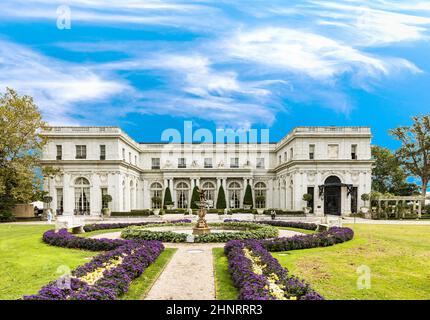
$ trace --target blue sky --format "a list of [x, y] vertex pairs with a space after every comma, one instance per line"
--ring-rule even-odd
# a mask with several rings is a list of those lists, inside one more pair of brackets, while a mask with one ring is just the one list
[[[0, 4], [0, 89], [8, 86], [32, 95], [49, 123], [59, 125], [119, 125], [138, 141], [159, 141], [161, 133], [166, 128], [183, 129], [183, 120], [192, 120], [195, 128], [270, 128], [271, 141], [277, 141], [296, 125], [368, 125], [372, 127], [375, 143], [395, 149], [397, 143], [387, 135], [388, 128], [410, 124], [410, 115], [429, 114], [430, 88], [430, 64], [429, 53], [430, 3], [426, 1], [346, 1], [189, 1], [27, 0], [23, 1], [2, 0]], [[61, 5], [67, 5], [71, 13], [71, 29], [58, 29], [57, 21], [62, 12]]]

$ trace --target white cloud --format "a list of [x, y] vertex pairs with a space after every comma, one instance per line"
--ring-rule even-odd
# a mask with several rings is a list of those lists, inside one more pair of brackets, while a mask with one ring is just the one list
[[47, 121], [58, 124], [74, 124], [78, 121], [72, 116], [85, 111], [77, 106], [82, 103], [99, 102], [119, 94], [134, 91], [127, 83], [123, 81], [105, 78], [99, 74], [97, 75], [88, 67], [63, 62], [43, 55], [23, 46], [6, 41], [0, 41], [0, 88], [10, 87], [16, 89], [19, 94], [28, 94], [34, 97], [36, 103], [42, 111]]

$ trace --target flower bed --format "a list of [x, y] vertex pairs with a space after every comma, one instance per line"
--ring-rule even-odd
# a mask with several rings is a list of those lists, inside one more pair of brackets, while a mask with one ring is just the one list
[[[277, 237], [279, 231], [275, 228], [270, 226], [246, 222], [229, 223], [216, 223], [210, 224], [210, 228], [221, 228], [231, 230], [241, 230], [238, 232], [220, 232], [194, 236], [194, 242], [206, 243], [213, 242], [225, 242], [231, 240], [256, 239], [263, 239]], [[165, 242], [183, 242], [187, 241], [188, 234], [184, 233], [179, 233], [171, 231], [152, 231], [147, 229], [151, 227], [151, 225], [141, 226], [129, 227], [122, 231], [121, 237], [125, 239], [157, 240]], [[192, 225], [188, 223], [178, 223], [170, 225], [182, 225], [191, 227]], [[163, 224], [163, 226], [170, 226], [167, 224]]]
[[228, 258], [229, 270], [234, 284], [239, 290], [239, 300], [246, 300], [320, 300], [324, 298], [316, 292], [305, 282], [293, 276], [288, 276], [288, 270], [283, 268], [275, 258], [263, 247], [259, 241], [253, 240], [246, 240], [242, 241], [234, 240], [228, 242], [225, 246], [225, 252]]
[[283, 237], [266, 240], [262, 240], [262, 244], [267, 250], [272, 251], [284, 251], [329, 246], [351, 240], [353, 238], [354, 234], [353, 230], [349, 228], [343, 227], [332, 227], [328, 230], [323, 232], [313, 234], [301, 235], [297, 235], [289, 238]]
[[131, 281], [141, 275], [145, 268], [155, 261], [155, 260], [164, 249], [163, 243], [156, 241], [147, 241], [143, 242], [123, 241], [123, 245], [113, 250], [99, 255], [95, 257], [88, 263], [75, 269], [69, 277], [64, 277], [50, 283], [42, 288], [36, 295], [24, 296], [23, 300], [114, 300], [127, 291]]
[[93, 251], [107, 251], [115, 249], [127, 243], [129, 241], [117, 239], [97, 239], [85, 238], [77, 236], [71, 235], [66, 229], [62, 229], [57, 232], [53, 230], [46, 231], [43, 235], [42, 240], [46, 243], [50, 245], [67, 248], [83, 249]]

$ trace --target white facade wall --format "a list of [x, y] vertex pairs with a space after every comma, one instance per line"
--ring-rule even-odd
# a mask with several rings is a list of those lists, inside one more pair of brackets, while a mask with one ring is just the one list
[[[351, 194], [347, 194], [351, 187], [357, 188], [357, 209], [364, 204], [360, 199], [361, 194], [370, 192], [371, 184], [371, 167], [372, 163], [370, 149], [371, 138], [370, 127], [297, 127], [279, 142], [266, 145], [254, 144], [152, 144], [138, 144], [118, 127], [55, 127], [43, 133], [50, 139], [43, 153], [42, 164], [61, 168], [61, 173], [49, 181], [45, 180], [45, 188], [53, 198], [52, 207], [57, 210], [57, 189], [63, 189], [63, 212], [69, 215], [76, 213], [77, 203], [82, 198], [75, 196], [76, 180], [81, 177], [87, 179], [89, 191], [90, 215], [100, 215], [102, 208], [102, 187], [114, 198], [109, 206], [112, 211], [126, 211], [152, 208], [151, 187], [155, 181], [162, 185], [162, 198], [168, 184], [172, 195], [172, 199], [177, 207], [179, 199], [176, 187], [179, 182], [185, 182], [189, 187], [187, 193], [188, 207], [194, 185], [201, 186], [206, 182], [211, 182], [215, 187], [214, 203], [216, 203], [219, 187], [223, 186], [226, 196], [227, 207], [229, 205], [230, 184], [235, 181], [240, 184], [240, 206], [243, 206], [243, 198], [247, 183], [251, 184], [255, 201], [255, 184], [262, 181], [266, 187], [266, 208], [278, 208], [296, 211], [302, 210], [306, 204], [302, 199], [303, 194], [308, 192], [308, 187], [314, 187], [314, 214], [322, 215], [326, 210], [325, 205], [334, 206], [319, 191], [319, 186], [323, 185], [328, 177], [333, 176], [338, 177], [342, 185], [339, 187], [338, 214], [351, 214]], [[76, 159], [76, 145], [86, 145], [86, 159]], [[106, 160], [100, 160], [100, 145], [106, 145]], [[160, 169], [152, 169], [152, 158], [160, 158]], [[357, 159], [351, 159], [351, 145], [357, 145]], [[178, 158], [186, 158], [186, 168], [178, 168]], [[204, 168], [204, 158], [212, 158], [212, 168]], [[258, 158], [263, 158], [265, 167], [261, 169], [255, 168]], [[62, 160], [57, 160], [57, 144], [62, 146]], [[239, 158], [238, 167], [231, 168], [231, 158]], [[314, 145], [314, 159], [309, 159], [309, 145]]]

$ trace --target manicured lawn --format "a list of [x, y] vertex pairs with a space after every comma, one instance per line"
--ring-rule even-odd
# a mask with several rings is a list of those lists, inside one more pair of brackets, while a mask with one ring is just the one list
[[[291, 274], [297, 275], [306, 280], [327, 299], [430, 299], [430, 226], [369, 225], [347, 225], [355, 231], [355, 238], [351, 241], [330, 247], [272, 253], [283, 265], [289, 269]], [[369, 289], [357, 289], [357, 282], [358, 278], [357, 267], [364, 265], [370, 267], [371, 285]]]
[[228, 262], [226, 257], [224, 254], [224, 248], [214, 248], [213, 251], [215, 271], [216, 299], [219, 300], [236, 300], [238, 295], [238, 291], [237, 290], [232, 283], [230, 275], [228, 271]]
[[140, 300], [144, 298], [167, 264], [177, 249], [175, 248], [166, 248], [160, 255], [155, 262], [148, 267], [139, 278], [135, 279], [131, 284], [128, 292], [121, 297], [121, 300]]
[[277, 227], [278, 229], [294, 231], [299, 232], [305, 234], [311, 234], [316, 232], [312, 230], [298, 229], [300, 228], [284, 227]]
[[49, 282], [56, 279], [62, 275], [62, 273], [57, 273], [57, 268], [60, 272], [64, 267], [73, 269], [80, 265], [86, 263], [93, 256], [98, 253], [72, 249], [61, 248], [45, 245], [41, 239], [43, 232], [53, 228], [53, 226], [43, 225], [11, 225], [1, 224], [0, 229], [0, 299], [17, 299], [24, 295], [37, 293], [40, 288]]

